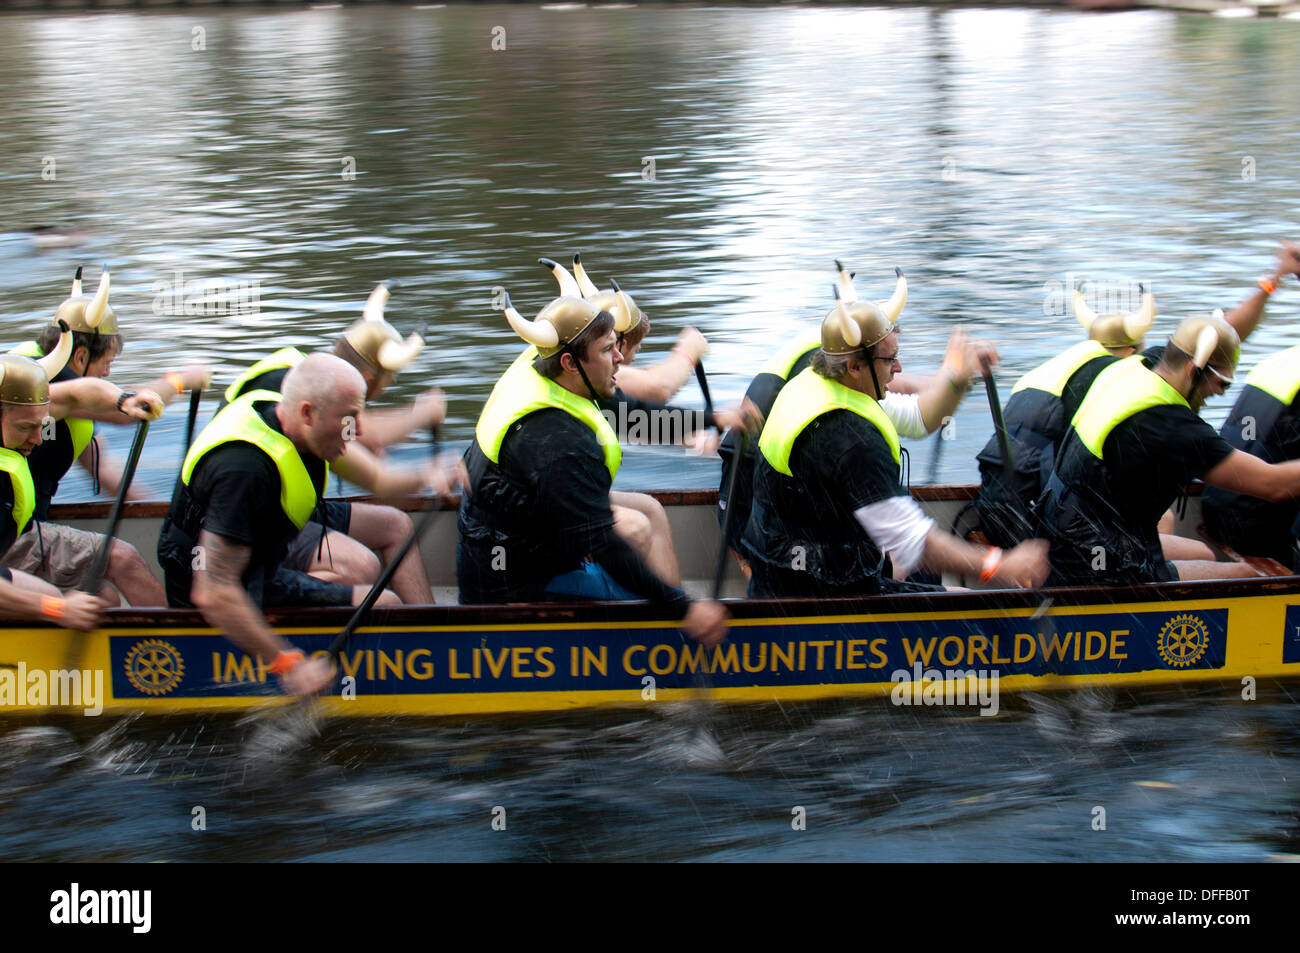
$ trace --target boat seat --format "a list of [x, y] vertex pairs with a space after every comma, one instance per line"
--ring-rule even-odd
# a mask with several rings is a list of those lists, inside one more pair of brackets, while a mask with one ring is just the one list
[[1242, 562], [1254, 569], [1259, 576], [1289, 576], [1294, 574], [1292, 570], [1278, 561], [1269, 557], [1243, 556], [1226, 544], [1214, 538], [1202, 522], [1197, 528], [1198, 535], [1210, 546], [1226, 555], [1231, 561]]

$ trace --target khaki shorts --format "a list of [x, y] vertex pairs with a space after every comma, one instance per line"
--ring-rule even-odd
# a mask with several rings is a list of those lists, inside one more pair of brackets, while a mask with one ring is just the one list
[[61, 590], [73, 588], [82, 582], [89, 571], [95, 555], [105, 539], [104, 535], [53, 523], [33, 523], [31, 528], [21, 534], [0, 562], [10, 569], [23, 571], [49, 582]]

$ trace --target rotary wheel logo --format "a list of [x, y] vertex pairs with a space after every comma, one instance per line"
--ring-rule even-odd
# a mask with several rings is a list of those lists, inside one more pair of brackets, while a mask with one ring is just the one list
[[1205, 653], [1208, 646], [1209, 637], [1208, 628], [1196, 616], [1189, 614], [1176, 615], [1166, 623], [1159, 633], [1157, 639], [1157, 651], [1166, 664], [1174, 668], [1187, 668], [1199, 661]]
[[142, 693], [158, 696], [168, 693], [181, 682], [184, 672], [183, 660], [177, 649], [166, 641], [151, 639], [136, 643], [127, 653], [124, 664], [126, 675], [131, 685]]

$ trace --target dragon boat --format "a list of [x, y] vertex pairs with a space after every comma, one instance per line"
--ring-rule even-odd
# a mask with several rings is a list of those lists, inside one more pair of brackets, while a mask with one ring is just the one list
[[[746, 600], [740, 567], [729, 559], [724, 591], [734, 618], [727, 642], [710, 650], [690, 641], [648, 603], [563, 603], [465, 607], [455, 604], [456, 508], [447, 504], [421, 542], [438, 605], [375, 608], [341, 653], [338, 682], [322, 700], [323, 714], [335, 716], [446, 715], [550, 711], [609, 705], [639, 706], [692, 697], [706, 684], [713, 700], [731, 703], [771, 703], [845, 696], [886, 696], [910, 705], [936, 697], [960, 704], [1003, 693], [1097, 686], [1133, 687], [1215, 682], [1249, 684], [1300, 676], [1300, 576], [1273, 574], [1257, 578], [1112, 588], [1094, 587], [906, 594], [830, 600]], [[243, 653], [193, 611], [125, 607], [108, 611], [104, 628], [86, 634], [28, 622], [0, 626], [0, 716], [93, 708], [108, 714], [237, 711], [284, 701], [265, 665]], [[714, 491], [655, 492], [669, 514], [688, 591], [708, 592], [720, 541]], [[351, 616], [349, 608], [268, 611], [270, 623], [299, 648], [322, 653]], [[166, 503], [128, 505], [120, 534], [151, 558]], [[916, 499], [944, 526], [951, 525], [976, 491], [968, 486], [914, 487]], [[51, 519], [102, 530], [108, 504], [56, 505]], [[1195, 494], [1178, 530], [1192, 536], [1200, 516]]]

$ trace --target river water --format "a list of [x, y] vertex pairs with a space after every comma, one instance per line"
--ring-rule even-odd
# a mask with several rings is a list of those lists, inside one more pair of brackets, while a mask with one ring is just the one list
[[[1095, 15], [1049, 10], [478, 7], [19, 14], [0, 16], [0, 199], [0, 341], [25, 341], [53, 314], [77, 265], [113, 268], [113, 303], [130, 342], [112, 376], [128, 384], [196, 359], [212, 364], [218, 385], [279, 346], [323, 347], [352, 320], [377, 280], [398, 279], [387, 315], [404, 332], [423, 322], [430, 344], [389, 393], [406, 400], [436, 382], [450, 397], [443, 440], [464, 446], [491, 383], [520, 346], [492, 301], [502, 287], [530, 315], [556, 293], [535, 258], [582, 254], [597, 281], [617, 278], [655, 322], [641, 359], [654, 360], [688, 324], [705, 331], [714, 398], [737, 399], [773, 347], [816, 324], [829, 306], [834, 257], [854, 268], [864, 296], [887, 297], [896, 265], [911, 281], [901, 349], [905, 371], [935, 367], [951, 329], [960, 325], [1000, 346], [1002, 386], [1081, 336], [1067, 305], [1070, 282], [1086, 278], [1097, 303], [1134, 304], [1139, 281], [1153, 287], [1161, 309], [1153, 339], [1190, 313], [1234, 305], [1269, 266], [1276, 238], [1300, 238], [1293, 89], [1300, 87], [1300, 25], [1142, 12]], [[771, 859], [1258, 859], [1297, 852], [1295, 707], [1289, 695], [1268, 693], [1256, 703], [1214, 694], [1039, 701], [992, 719], [964, 719], [858, 703], [716, 713], [717, 750], [693, 737], [690, 718], [618, 713], [481, 721], [336, 724], [274, 759], [247, 726], [216, 719], [0, 726], [0, 844], [11, 859]], [[991, 425], [978, 389], [959, 412], [948, 443], [913, 444], [913, 481], [969, 482]], [[717, 462], [636, 447], [619, 477], [622, 488], [714, 486]], [[1242, 368], [1299, 339], [1296, 290], [1285, 289], [1244, 351]], [[161, 492], [174, 480], [184, 413], [172, 413], [152, 429], [141, 477]], [[1112, 805], [1110, 834], [1092, 832], [1090, 809]], [[60, 499], [87, 498], [89, 483], [72, 477]], [[510, 811], [508, 834], [489, 827], [492, 806]], [[191, 832], [192, 806], [208, 806], [208, 831]], [[808, 830], [791, 832], [792, 807], [808, 809]], [[64, 247], [49, 248], [42, 228], [62, 229]], [[121, 456], [131, 437], [125, 428], [109, 437]], [[693, 382], [679, 399], [699, 407]], [[279, 837], [250, 836], [270, 822]]]

